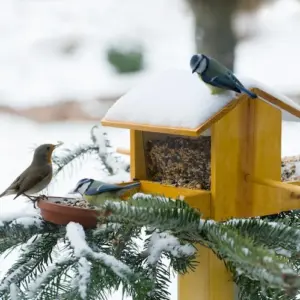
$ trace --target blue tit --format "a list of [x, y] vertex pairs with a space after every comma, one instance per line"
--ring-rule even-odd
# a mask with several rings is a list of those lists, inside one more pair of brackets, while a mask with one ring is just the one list
[[79, 181], [76, 186], [73, 190], [68, 193], [72, 193], [70, 194], [80, 193], [86, 201], [90, 204], [94, 206], [99, 206], [105, 202], [105, 200], [116, 200], [116, 199], [120, 200], [120, 198], [125, 192], [129, 190], [140, 186], [140, 182], [136, 182], [125, 185], [110, 184], [101, 181], [97, 181], [93, 179], [88, 178], [84, 178]]
[[235, 76], [232, 71], [227, 68], [214, 59], [207, 56], [203, 54], [196, 54], [191, 57], [190, 63], [190, 68], [192, 69], [192, 73], [196, 72], [202, 81], [208, 85], [211, 90], [212, 94], [219, 94], [224, 92], [224, 90], [230, 90], [234, 91], [238, 93], [243, 93], [247, 94], [250, 98], [257, 98], [257, 95], [244, 87], [244, 86]]

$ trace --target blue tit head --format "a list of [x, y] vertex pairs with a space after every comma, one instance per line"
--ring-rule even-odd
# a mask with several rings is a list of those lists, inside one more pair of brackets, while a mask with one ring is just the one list
[[200, 74], [200, 75], [204, 73], [206, 70], [208, 66], [209, 58], [203, 54], [196, 54], [192, 56], [190, 60], [190, 68], [192, 69], [192, 73], [196, 72]]
[[91, 185], [94, 181], [93, 179], [87, 178], [82, 178], [84, 179], [79, 180], [74, 189], [73, 189], [68, 193], [73, 194], [80, 193], [81, 195], [85, 194], [86, 191]]

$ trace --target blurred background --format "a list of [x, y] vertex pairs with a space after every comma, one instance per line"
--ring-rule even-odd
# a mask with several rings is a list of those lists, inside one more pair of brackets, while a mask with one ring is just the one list
[[[300, 0], [110, 0], [0, 0], [0, 171], [0, 192], [10, 184], [30, 162], [33, 148], [39, 144], [48, 142], [64, 141], [69, 148], [71, 144], [89, 141], [90, 127], [99, 123], [109, 107], [122, 95], [149, 75], [171, 68], [188, 69], [190, 57], [198, 50], [216, 58], [242, 76], [251, 77], [272, 87], [300, 103], [300, 74], [297, 68], [300, 64]], [[64, 194], [82, 177], [100, 177], [98, 166], [85, 164], [50, 187], [52, 195]], [[12, 217], [36, 214], [31, 204], [24, 200], [12, 201], [11, 196], [0, 199], [0, 221]], [[300, 130], [300, 124], [295, 126], [287, 123], [283, 125], [282, 156], [300, 154], [300, 146], [295, 142]], [[126, 130], [107, 128], [108, 137], [114, 147], [129, 147], [129, 136]], [[16, 257], [11, 255], [11, 259], [0, 257], [0, 277]], [[173, 281], [171, 288], [172, 299], [176, 299], [176, 281]], [[122, 299], [118, 292], [111, 299]]]
[[300, 63], [300, 0], [216, 0], [67, 0], [1, 0], [0, 21], [0, 113], [22, 116], [40, 123], [69, 120], [76, 121], [98, 121], [117, 98], [150, 74], [170, 68], [189, 69], [189, 60], [194, 51], [201, 51], [216, 58], [239, 74], [251, 77], [275, 88], [296, 100], [300, 99], [299, 74], [296, 68]]

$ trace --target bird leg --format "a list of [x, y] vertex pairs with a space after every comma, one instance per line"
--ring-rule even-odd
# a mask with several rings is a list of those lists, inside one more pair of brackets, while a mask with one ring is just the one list
[[33, 203], [34, 208], [36, 209], [37, 207], [36, 206], [36, 202], [37, 202], [39, 197], [30, 196], [24, 193], [23, 195], [30, 199]]

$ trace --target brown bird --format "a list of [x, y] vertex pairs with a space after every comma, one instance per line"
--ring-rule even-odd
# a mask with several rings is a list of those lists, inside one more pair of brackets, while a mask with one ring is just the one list
[[51, 144], [43, 144], [36, 148], [32, 161], [30, 165], [21, 175], [16, 178], [13, 182], [0, 196], [1, 197], [16, 194], [15, 199], [21, 195], [23, 195], [34, 201], [29, 195], [35, 194], [41, 191], [48, 186], [52, 178], [52, 163], [51, 159], [53, 150], [63, 144], [60, 141], [57, 145]]

